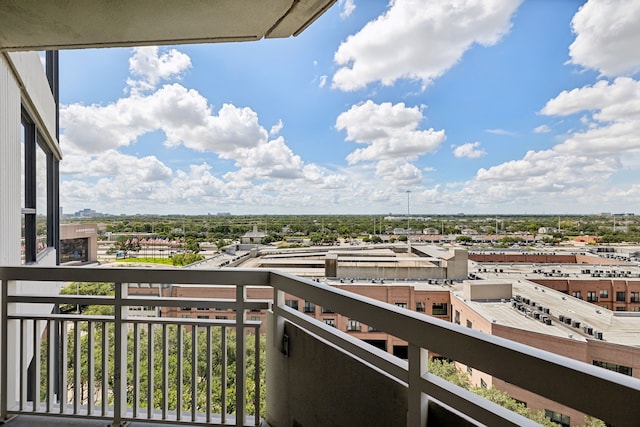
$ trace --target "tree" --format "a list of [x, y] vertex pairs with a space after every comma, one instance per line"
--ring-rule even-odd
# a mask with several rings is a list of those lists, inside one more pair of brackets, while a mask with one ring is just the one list
[[[493, 387], [488, 388], [472, 386], [468, 374], [457, 368], [455, 363], [439, 359], [431, 359], [428, 366], [429, 372], [434, 374], [456, 385], [473, 392], [492, 402], [493, 402], [534, 421], [546, 427], [556, 427], [560, 425], [546, 417], [544, 410], [533, 410], [527, 407], [513, 398], [507, 393]], [[596, 418], [590, 417], [585, 417], [585, 427], [604, 427], [605, 423]]]
[[467, 235], [461, 235], [456, 237], [456, 242], [463, 244], [469, 244], [473, 242], [473, 238], [471, 236]]
[[[109, 296], [113, 296], [115, 292], [113, 283], [101, 282], [73, 282], [60, 289], [60, 295], [86, 295]], [[64, 313], [75, 311], [79, 308], [80, 314], [93, 315], [108, 315], [113, 314], [113, 307], [106, 305], [84, 305], [62, 304], [60, 306], [60, 311]]]
[[200, 244], [193, 238], [187, 238], [186, 243], [186, 250], [191, 253], [196, 254], [198, 254], [201, 250]]

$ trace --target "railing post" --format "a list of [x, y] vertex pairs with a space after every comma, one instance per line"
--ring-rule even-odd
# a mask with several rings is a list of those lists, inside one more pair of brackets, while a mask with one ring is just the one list
[[246, 413], [246, 367], [245, 336], [244, 330], [245, 314], [244, 304], [246, 300], [246, 290], [244, 285], [236, 285], [236, 375], [236, 426], [244, 426]]
[[428, 354], [427, 350], [413, 344], [409, 343], [408, 348], [408, 354], [409, 358], [408, 362], [409, 373], [408, 396], [408, 404], [407, 427], [425, 427], [427, 424], [428, 402], [428, 398], [426, 394], [422, 393], [420, 384], [423, 376], [428, 370]]
[[274, 317], [272, 325], [273, 329], [271, 335], [273, 338], [273, 347], [277, 349], [278, 351], [283, 352], [283, 344], [284, 330], [285, 320], [280, 314], [280, 307], [285, 304], [285, 294], [284, 292], [274, 288], [274, 295], [272, 309], [273, 314], [274, 312]]
[[128, 290], [128, 283], [115, 283], [114, 320], [114, 387], [113, 391], [114, 395], [114, 414], [113, 427], [120, 427], [123, 423], [123, 417], [126, 413], [127, 398], [126, 394], [127, 372], [127, 324], [122, 320], [126, 318], [127, 306], [123, 304], [123, 300], [127, 298]]

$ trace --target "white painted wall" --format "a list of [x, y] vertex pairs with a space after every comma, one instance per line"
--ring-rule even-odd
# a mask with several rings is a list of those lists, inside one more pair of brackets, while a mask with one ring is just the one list
[[[35, 52], [0, 53], [0, 265], [21, 265], [21, 186], [24, 185], [21, 179], [21, 167], [24, 162], [21, 150], [21, 105], [27, 108], [47, 143], [56, 156], [60, 157], [59, 145], [55, 139], [55, 122], [56, 108], [39, 55]], [[18, 351], [7, 353], [9, 370], [7, 378], [0, 378], [0, 381], [7, 381], [9, 396], [17, 396], [18, 369], [21, 365], [28, 364], [33, 354], [32, 339], [28, 338], [27, 358], [20, 360]], [[8, 291], [40, 295], [57, 295], [62, 284], [55, 283], [46, 284], [31, 282], [19, 282], [11, 285]], [[54, 266], [56, 262], [56, 253], [53, 247], [38, 255], [37, 265]], [[19, 331], [15, 322], [9, 325], [8, 335], [9, 345], [17, 349]], [[30, 307], [24, 305], [12, 308], [17, 312], [50, 312], [53, 306], [44, 306]]]

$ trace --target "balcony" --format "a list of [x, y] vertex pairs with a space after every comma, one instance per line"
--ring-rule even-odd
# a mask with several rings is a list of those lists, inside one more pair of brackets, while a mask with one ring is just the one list
[[[537, 424], [427, 372], [428, 352], [453, 359], [496, 378], [601, 419], [614, 426], [633, 426], [640, 417], [640, 380], [466, 328], [316, 282], [276, 272], [249, 270], [167, 270], [42, 267], [1, 267], [2, 290], [0, 415], [4, 420], [17, 415], [16, 425], [30, 425], [57, 418], [64, 424], [74, 421], [83, 425], [107, 421], [119, 426], [125, 422], [224, 426], [242, 426], [266, 424], [273, 426], [358, 425], [410, 426], [455, 425], [527, 426]], [[408, 361], [400, 359], [286, 305], [285, 295], [305, 300], [408, 342]], [[178, 298], [128, 295], [128, 283], [200, 285], [213, 288], [233, 288], [235, 298]], [[152, 306], [235, 310], [235, 320], [222, 320], [135, 316], [135, 308]], [[62, 282], [113, 282], [115, 296], [44, 296], [46, 289]], [[105, 307], [113, 314], [99, 315], [55, 314], [53, 308], [62, 304]], [[249, 299], [247, 291], [258, 287], [272, 293], [273, 299]], [[246, 318], [250, 310], [267, 310], [266, 324]], [[266, 385], [261, 383], [260, 366], [266, 370]], [[259, 404], [266, 391], [266, 408]], [[262, 360], [260, 347], [264, 347], [267, 360]]]

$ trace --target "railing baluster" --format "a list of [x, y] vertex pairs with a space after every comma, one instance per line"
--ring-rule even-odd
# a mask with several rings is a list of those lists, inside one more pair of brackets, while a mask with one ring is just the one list
[[177, 384], [176, 397], [176, 418], [179, 422], [181, 420], [182, 410], [183, 376], [183, 352], [184, 352], [182, 335], [183, 329], [182, 325], [178, 325], [176, 333], [177, 337], [177, 376], [176, 380]]
[[20, 319], [19, 324], [20, 348], [19, 371], [19, 410], [22, 411], [24, 410], [24, 404], [26, 401], [26, 388], [25, 384], [26, 380], [25, 370], [24, 366], [26, 362], [26, 351], [25, 346], [26, 346], [24, 334], [24, 325], [26, 321], [25, 319]]
[[34, 412], [39, 411], [40, 387], [41, 357], [41, 337], [39, 331], [39, 321], [34, 319], [33, 324], [33, 364], [34, 367], [31, 385], [33, 404], [32, 408]]
[[122, 424], [122, 419], [126, 415], [127, 405], [127, 397], [126, 393], [127, 385], [127, 325], [125, 321], [127, 316], [128, 307], [123, 304], [123, 300], [127, 298], [128, 292], [128, 283], [115, 283], [114, 318], [114, 386], [113, 390], [114, 400], [114, 416], [113, 425], [118, 426]]
[[206, 330], [206, 422], [209, 423], [211, 422], [212, 409], [212, 343], [212, 329], [210, 325], [207, 325]]
[[194, 324], [192, 328], [192, 344], [191, 365], [192, 369], [191, 376], [191, 419], [194, 423], [196, 419], [197, 405], [197, 346], [198, 348], [197, 341], [198, 325]]
[[168, 404], [168, 394], [167, 390], [168, 386], [168, 346], [168, 334], [167, 325], [163, 323], [162, 328], [162, 350], [163, 348], [162, 357], [162, 388], [163, 392], [162, 397], [162, 419], [165, 420], [167, 419]]
[[57, 323], [55, 320], [49, 319], [47, 322], [47, 354], [46, 358], [47, 368], [46, 391], [46, 412], [48, 413], [52, 412], [54, 402], [55, 376], [55, 346]]
[[88, 375], [87, 382], [87, 414], [92, 416], [94, 408], [94, 389], [95, 363], [94, 344], [95, 324], [93, 321], [89, 320], [87, 323], [87, 329], [88, 333], [87, 338], [87, 371]]
[[66, 412], [67, 400], [68, 376], [67, 366], [68, 350], [67, 323], [68, 322], [63, 319], [60, 323], [60, 345], [59, 370], [60, 374], [59, 391], [60, 413], [62, 414]]
[[226, 423], [227, 413], [227, 369], [228, 358], [227, 347], [227, 329], [224, 325], [221, 328], [221, 354], [222, 358], [221, 363], [221, 400], [222, 398], [221, 407], [221, 421], [223, 424]]
[[255, 340], [254, 344], [255, 348], [254, 373], [254, 383], [255, 387], [254, 404], [254, 418], [255, 426], [259, 426], [260, 422], [260, 395], [261, 397], [260, 388], [261, 383], [260, 378], [260, 365], [261, 361], [260, 356], [260, 327], [259, 325], [254, 328], [254, 336]]
[[244, 303], [246, 299], [246, 288], [242, 285], [236, 285], [236, 365], [236, 376], [235, 380], [236, 394], [236, 426], [243, 426], [245, 422], [246, 390], [246, 376], [245, 343], [244, 322], [245, 318]]
[[109, 345], [108, 334], [109, 323], [103, 320], [102, 325], [102, 373], [101, 404], [101, 412], [102, 416], [106, 416], [108, 409], [108, 359], [110, 351]]
[[154, 407], [154, 338], [153, 323], [148, 323], [148, 351], [147, 376], [148, 380], [147, 389], [147, 418], [150, 419], [152, 418]]
[[74, 351], [73, 358], [74, 374], [73, 407], [73, 413], [78, 415], [80, 406], [80, 401], [82, 397], [80, 381], [81, 367], [81, 358], [80, 327], [80, 323], [77, 319], [73, 323], [74, 331], [73, 335], [74, 339]]
[[139, 415], [139, 403], [140, 381], [139, 369], [140, 365], [140, 326], [137, 322], [133, 324], [133, 395], [133, 418], [137, 418]]

